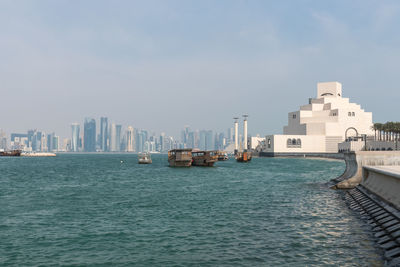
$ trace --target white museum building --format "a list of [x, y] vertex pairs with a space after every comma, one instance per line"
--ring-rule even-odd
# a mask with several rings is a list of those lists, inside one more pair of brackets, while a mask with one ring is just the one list
[[342, 84], [338, 82], [324, 82], [317, 84], [317, 97], [309, 100], [309, 104], [301, 106], [300, 110], [288, 113], [288, 125], [284, 127], [283, 134], [273, 135], [267, 135], [265, 141], [260, 149], [263, 154], [272, 156], [278, 154], [317, 153], [338, 153], [338, 144], [342, 142], [349, 136], [373, 135], [372, 124], [372, 113], [364, 111], [361, 106], [355, 103], [351, 103], [348, 98], [342, 97]]

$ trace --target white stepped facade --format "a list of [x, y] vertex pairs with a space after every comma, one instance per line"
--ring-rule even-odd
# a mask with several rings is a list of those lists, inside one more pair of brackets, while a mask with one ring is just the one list
[[309, 100], [309, 104], [301, 106], [300, 110], [288, 113], [288, 125], [283, 128], [283, 135], [267, 135], [265, 143], [262, 148], [262, 152], [281, 153], [334, 153], [338, 152], [338, 143], [344, 141], [346, 137], [365, 134], [369, 135], [373, 135], [372, 124], [372, 113], [363, 110], [360, 105], [354, 103], [350, 103], [349, 98], [342, 98], [342, 85], [338, 82], [326, 82], [317, 84], [317, 97]]

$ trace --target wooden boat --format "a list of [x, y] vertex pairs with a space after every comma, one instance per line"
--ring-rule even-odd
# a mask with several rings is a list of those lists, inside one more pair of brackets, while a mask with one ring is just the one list
[[219, 161], [225, 161], [229, 159], [229, 158], [226, 152], [222, 151], [217, 151], [218, 162]]
[[195, 166], [205, 166], [212, 167], [218, 160], [218, 156], [216, 151], [192, 151], [192, 159], [193, 157], [192, 165]]
[[151, 157], [149, 153], [139, 153], [138, 156], [138, 163], [141, 164], [151, 164], [152, 162], [152, 161]]
[[169, 151], [168, 152], [168, 160], [170, 167], [190, 167], [192, 164], [192, 149], [174, 149]]
[[241, 151], [243, 152], [237, 152], [237, 154], [235, 156], [237, 161], [240, 162], [247, 162], [251, 161], [252, 157], [251, 152], [245, 151]]
[[4, 151], [0, 152], [0, 156], [13, 156], [11, 157], [17, 156], [21, 156], [21, 150], [12, 150], [10, 151]]

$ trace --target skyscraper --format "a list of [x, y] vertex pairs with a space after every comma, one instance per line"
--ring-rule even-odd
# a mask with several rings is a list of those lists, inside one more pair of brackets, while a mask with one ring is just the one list
[[6, 133], [0, 129], [0, 149], [2, 150], [6, 150], [7, 148], [7, 140]]
[[210, 130], [206, 132], [206, 146], [205, 150], [213, 150], [215, 149], [214, 140], [213, 132]]
[[128, 127], [126, 133], [126, 151], [129, 152], [133, 152], [135, 151], [134, 140], [134, 131], [133, 127], [129, 126]]
[[136, 130], [136, 152], [143, 152], [144, 150], [144, 146], [145, 142], [147, 139], [147, 131], [141, 130]]
[[201, 131], [200, 132], [199, 148], [201, 150], [206, 150], [206, 135], [207, 131], [203, 130]]
[[115, 152], [116, 150], [116, 127], [115, 123], [112, 123], [110, 129], [110, 136], [109, 138], [110, 142], [109, 146], [110, 145], [109, 151]]
[[40, 139], [40, 152], [41, 150], [43, 152], [48, 151], [47, 142], [47, 137], [45, 133], [43, 132], [41, 132]]
[[72, 133], [71, 140], [71, 151], [76, 152], [78, 151], [79, 143], [80, 125], [77, 123], [72, 123], [71, 126]]
[[195, 148], [195, 133], [193, 132], [189, 132], [188, 135], [187, 144], [187, 148]]
[[49, 151], [53, 151], [54, 149], [54, 138], [55, 134], [53, 132], [52, 134], [48, 134], [47, 137], [47, 150]]
[[121, 125], [117, 125], [114, 123], [113, 122], [111, 126], [110, 137], [110, 151], [115, 152], [116, 152], [120, 151], [121, 145], [121, 130], [122, 126]]
[[84, 124], [84, 143], [83, 141], [84, 151], [87, 152], [95, 152], [96, 150], [96, 124], [95, 120], [90, 118], [86, 118]]
[[59, 151], [59, 136], [55, 136], [54, 134], [53, 138], [53, 142], [52, 143], [53, 147], [52, 150], [55, 151]]
[[108, 151], [108, 147], [107, 143], [108, 137], [108, 118], [106, 117], [101, 117], [100, 122], [100, 149], [103, 151]]
[[121, 132], [122, 126], [120, 125], [116, 125], [116, 151], [121, 151]]
[[165, 144], [165, 134], [163, 131], [160, 135], [159, 140], [159, 151], [162, 152], [166, 151]]

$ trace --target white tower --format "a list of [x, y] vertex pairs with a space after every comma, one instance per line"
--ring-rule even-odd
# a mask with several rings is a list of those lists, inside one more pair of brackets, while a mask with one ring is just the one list
[[134, 152], [134, 130], [132, 126], [128, 126], [126, 134], [127, 140], [126, 138], [127, 142], [126, 151], [129, 152]]
[[234, 125], [235, 133], [234, 131], [235, 137], [234, 137], [235, 139], [235, 154], [238, 149], [238, 119], [240, 118], [236, 117], [232, 118], [235, 120]]
[[243, 128], [244, 132], [244, 150], [246, 151], [248, 147], [247, 146], [247, 140], [248, 142], [247, 137], [247, 119], [248, 115], [243, 115], [244, 119], [244, 124]]

